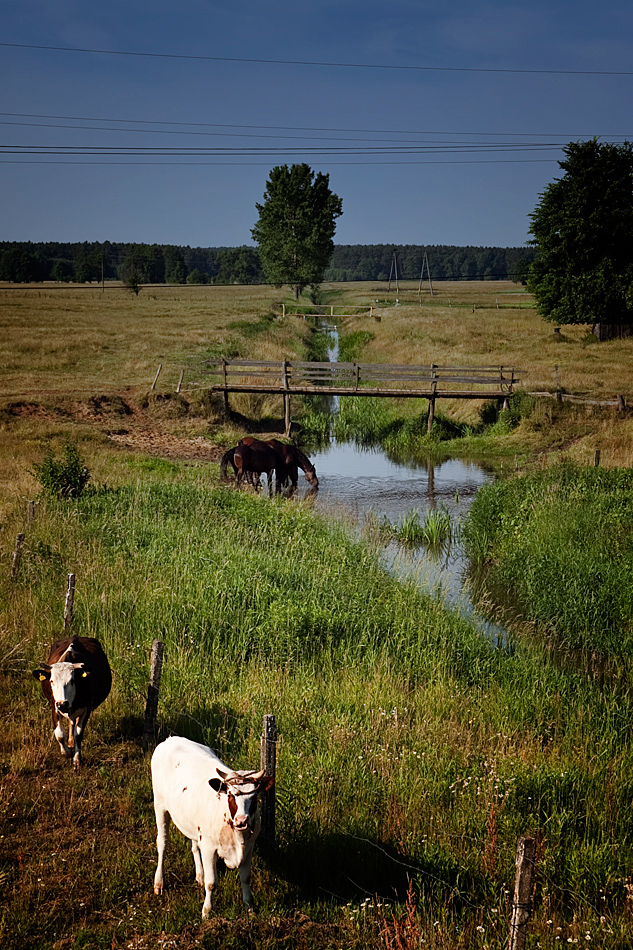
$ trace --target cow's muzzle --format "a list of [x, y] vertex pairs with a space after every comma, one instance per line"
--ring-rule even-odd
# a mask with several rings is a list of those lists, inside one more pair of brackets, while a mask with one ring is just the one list
[[66, 701], [62, 701], [60, 702], [56, 702], [56, 707], [58, 711], [63, 714], [68, 714], [70, 711], [70, 704]]

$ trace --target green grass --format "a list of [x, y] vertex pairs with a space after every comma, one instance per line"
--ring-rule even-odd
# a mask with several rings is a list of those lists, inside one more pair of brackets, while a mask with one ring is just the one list
[[[146, 690], [148, 654], [154, 637], [166, 642], [160, 704], [161, 736], [173, 732], [209, 743], [236, 768], [257, 766], [263, 713], [275, 713], [280, 734], [278, 785], [278, 846], [275, 855], [258, 847], [255, 888], [262, 908], [258, 945], [272, 945], [271, 920], [305, 914], [314, 925], [306, 946], [377, 946], [413, 879], [420, 923], [431, 947], [505, 946], [506, 889], [513, 882], [516, 841], [521, 832], [537, 834], [540, 844], [535, 927], [543, 944], [553, 918], [566, 939], [581, 926], [599, 928], [597, 907], [613, 927], [624, 922], [633, 827], [629, 698], [602, 690], [581, 675], [563, 671], [525, 648], [505, 653], [433, 598], [384, 574], [377, 552], [301, 505], [208, 486], [206, 473], [190, 467], [168, 482], [160, 471], [144, 470], [142, 482], [94, 491], [70, 502], [43, 501], [30, 528], [18, 581], [8, 580], [9, 551], [4, 549], [1, 568], [3, 694], [13, 711], [2, 739], [8, 841], [0, 841], [6, 901], [0, 928], [5, 947], [43, 946], [86, 932], [86, 940], [128, 939], [135, 933], [181, 933], [186, 924], [198, 923], [201, 900], [194, 886], [190, 850], [176, 832], [168, 861], [166, 901], [151, 895], [154, 834], [148, 771], [136, 738]], [[73, 777], [54, 747], [47, 712], [32, 680], [17, 679], [9, 649], [19, 635], [26, 670], [43, 659], [52, 631], [60, 630], [66, 572], [77, 573], [75, 630], [101, 638], [114, 668], [113, 694], [87, 727], [85, 771]], [[235, 938], [240, 900], [234, 873], [226, 873], [219, 889], [215, 911]], [[69, 812], [82, 831], [70, 838], [68, 862], [81, 861], [82, 877], [74, 882], [49, 858], [69, 836]], [[38, 876], [72, 898], [61, 902], [42, 891]], [[363, 902], [369, 894], [387, 900], [388, 911]]]
[[487, 582], [493, 589], [509, 589], [527, 620], [540, 625], [541, 635], [554, 634], [555, 642], [564, 647], [598, 652], [605, 661], [633, 657], [633, 469], [603, 469], [567, 465], [484, 486], [475, 499], [463, 532], [472, 558], [486, 565]]

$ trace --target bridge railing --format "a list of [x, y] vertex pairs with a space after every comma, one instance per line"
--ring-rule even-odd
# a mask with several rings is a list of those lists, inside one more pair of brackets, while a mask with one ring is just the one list
[[357, 362], [260, 361], [250, 360], [218, 360], [206, 362], [214, 377], [211, 389], [223, 391], [301, 393], [334, 391], [352, 394], [358, 392], [364, 395], [389, 395], [395, 392], [404, 395], [434, 396], [438, 398], [488, 398], [511, 393], [518, 380], [515, 368], [511, 366], [458, 366], [362, 363]]

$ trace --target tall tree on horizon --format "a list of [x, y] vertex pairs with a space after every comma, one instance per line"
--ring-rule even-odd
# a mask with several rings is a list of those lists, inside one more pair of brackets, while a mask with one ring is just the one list
[[260, 217], [251, 232], [258, 245], [262, 266], [268, 282], [276, 286], [291, 285], [296, 300], [306, 285], [319, 283], [330, 260], [334, 248], [333, 239], [336, 227], [335, 221], [342, 213], [342, 200], [329, 189], [329, 175], [314, 172], [307, 163], [277, 166], [271, 170], [264, 195], [264, 204], [255, 204]]

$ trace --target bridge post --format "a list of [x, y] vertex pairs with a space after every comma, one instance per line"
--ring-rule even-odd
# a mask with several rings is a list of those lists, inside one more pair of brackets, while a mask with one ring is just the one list
[[282, 368], [282, 372], [284, 393], [283, 397], [284, 405], [284, 434], [289, 437], [291, 424], [290, 413], [290, 399], [288, 377], [287, 361], [283, 359]]
[[437, 388], [437, 384], [435, 370], [435, 364], [431, 364], [431, 389], [432, 395], [429, 401], [429, 406], [427, 422], [427, 434], [431, 435], [435, 411], [435, 395]]

